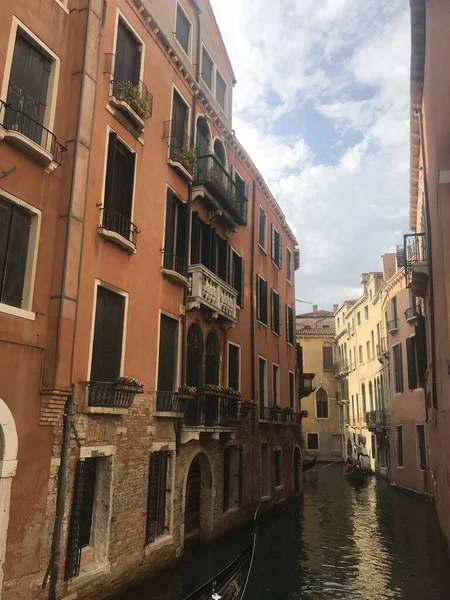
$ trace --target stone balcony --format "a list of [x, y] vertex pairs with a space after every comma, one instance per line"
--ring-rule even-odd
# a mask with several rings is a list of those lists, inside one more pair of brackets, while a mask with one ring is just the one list
[[221, 321], [224, 328], [228, 329], [234, 326], [237, 320], [237, 300], [238, 292], [233, 288], [208, 269], [203, 264], [196, 264], [188, 267], [188, 289], [187, 310], [197, 309], [204, 307], [211, 311], [211, 318]]

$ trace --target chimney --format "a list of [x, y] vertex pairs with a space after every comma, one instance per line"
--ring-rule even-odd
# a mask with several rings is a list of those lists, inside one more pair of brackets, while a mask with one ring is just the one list
[[317, 315], [318, 313], [318, 305], [313, 305], [313, 315]]
[[337, 311], [339, 307], [339, 305], [337, 304], [333, 304], [333, 311], [334, 313], [337, 312]]
[[383, 277], [384, 281], [386, 281], [395, 274], [396, 270], [396, 261], [397, 255], [394, 253], [390, 253], [382, 255], [383, 267]]

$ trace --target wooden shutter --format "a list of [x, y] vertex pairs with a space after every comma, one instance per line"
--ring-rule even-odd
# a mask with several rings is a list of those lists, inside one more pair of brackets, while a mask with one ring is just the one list
[[280, 269], [282, 265], [282, 238], [280, 233], [277, 234], [278, 240], [278, 265]]
[[294, 374], [290, 372], [289, 373], [289, 394], [290, 404], [290, 408], [294, 409]]
[[262, 281], [259, 275], [257, 273], [256, 278], [256, 308], [257, 320], [261, 321], [261, 281]]
[[229, 508], [230, 479], [230, 469], [231, 447], [225, 447], [224, 456], [224, 474], [223, 497], [223, 511], [226, 512]]
[[211, 227], [202, 221], [201, 220], [200, 225], [202, 234], [201, 241], [201, 263], [210, 270], [211, 268], [211, 244], [212, 240], [211, 233]]
[[245, 259], [241, 258], [241, 279], [240, 283], [241, 287], [240, 296], [240, 305], [242, 309], [244, 306], [245, 286]]
[[104, 207], [108, 209], [113, 209], [114, 176], [115, 170], [116, 153], [117, 139], [117, 134], [114, 132], [110, 132], [109, 136], [108, 147], [107, 166], [105, 188]]
[[242, 506], [243, 500], [243, 448], [241, 445], [239, 448], [239, 463], [238, 484], [238, 497], [239, 505]]
[[236, 181], [236, 171], [234, 165], [231, 165], [230, 172], [230, 176], [231, 174], [232, 181]]
[[135, 85], [139, 84], [140, 60], [140, 45], [132, 33], [120, 18], [119, 20], [117, 33], [116, 56], [119, 60], [115, 64], [115, 70], [114, 74], [115, 78], [122, 82], [127, 82], [129, 81]]
[[297, 247], [295, 250], [294, 248], [294, 268], [296, 272], [300, 267], [300, 251]]
[[227, 241], [219, 237], [217, 238], [218, 252], [218, 276], [224, 281], [226, 281], [227, 267], [227, 258], [228, 248]]
[[122, 350], [123, 324], [124, 310], [125, 301], [124, 297], [111, 291], [104, 287], [100, 286], [97, 289], [97, 302], [95, 319], [94, 336], [91, 370], [91, 381], [114, 382], [120, 374], [120, 365]]
[[0, 292], [3, 287], [4, 274], [6, 262], [11, 219], [13, 204], [0, 198]]
[[191, 219], [191, 264], [198, 264], [200, 261], [200, 250], [199, 246], [200, 242], [200, 227], [199, 220], [197, 212], [193, 211]]
[[292, 281], [292, 254], [289, 248], [286, 248], [286, 274], [288, 281]]
[[175, 255], [186, 261], [187, 251], [187, 214], [188, 216], [187, 204], [182, 202], [176, 201], [177, 213], [177, 227], [175, 245]]
[[238, 293], [237, 303], [240, 307], [244, 307], [244, 260], [239, 256], [235, 253], [233, 253], [234, 263], [233, 283], [231, 284]]
[[228, 347], [228, 386], [233, 389], [239, 390], [239, 356], [240, 352], [240, 348], [231, 344]]
[[210, 270], [216, 274], [218, 270], [217, 259], [217, 241], [216, 230], [212, 227], [210, 227], [210, 256], [209, 260], [210, 264]]
[[233, 287], [234, 287], [234, 283], [235, 275], [234, 276], [235, 263], [234, 259], [235, 255], [234, 251], [231, 245], [230, 244], [229, 260], [228, 279], [228, 283]]
[[403, 393], [403, 383], [402, 360], [402, 355], [401, 351], [403, 345], [399, 344], [394, 347], [394, 358], [395, 378], [396, 386], [395, 393]]
[[249, 186], [247, 182], [245, 181], [243, 181], [243, 192], [246, 199], [248, 200], [249, 194]]
[[275, 296], [273, 288], [272, 287], [270, 291], [271, 303], [271, 328], [274, 332], [275, 330], [275, 315], [274, 296]]
[[323, 369], [326, 370], [333, 370], [333, 349], [331, 345], [324, 345], [322, 349], [323, 357]]
[[259, 393], [260, 407], [262, 408], [266, 403], [266, 379], [265, 375], [266, 363], [263, 359], [259, 358]]
[[175, 150], [176, 149], [181, 149], [186, 146], [187, 139], [186, 138], [186, 127], [187, 107], [184, 101], [178, 93], [174, 92], [173, 100], [172, 119], [171, 142]]
[[266, 215], [262, 207], [260, 207], [259, 216], [259, 237], [258, 241], [261, 246], [261, 247], [265, 248], [266, 244]]
[[152, 452], [150, 456], [149, 468], [148, 485], [147, 508], [146, 536], [145, 539], [147, 545], [155, 541], [157, 535], [158, 503], [160, 497], [159, 490], [161, 460], [160, 462], [161, 453], [157, 452]]
[[268, 321], [268, 286], [267, 281], [260, 279], [261, 299], [261, 322], [267, 325]]
[[280, 326], [280, 299], [279, 295], [275, 291], [274, 294], [274, 319], [275, 329], [274, 329], [276, 333], [280, 334], [281, 329]]
[[271, 257], [274, 262], [276, 262], [276, 246], [275, 231], [274, 226], [275, 225], [271, 224]]
[[418, 373], [418, 379], [420, 387], [425, 387], [425, 375], [427, 368], [427, 355], [426, 332], [426, 326], [425, 317], [422, 315], [417, 315], [417, 324], [415, 329], [416, 337], [417, 367]]
[[412, 390], [416, 389], [417, 385], [416, 359], [416, 341], [415, 337], [411, 337], [406, 339], [407, 360], [408, 378], [408, 389]]
[[298, 344], [297, 342], [296, 347], [297, 363], [297, 367], [299, 374], [303, 374], [303, 351], [302, 347], [299, 342]]
[[294, 311], [292, 307], [289, 308], [290, 314], [290, 325], [291, 329], [290, 336], [291, 340], [290, 340], [292, 344], [294, 344], [295, 336], [295, 324]]
[[[165, 255], [165, 259], [164, 264], [166, 265], [173, 264], [169, 256], [174, 254], [174, 198], [172, 190], [168, 189], [166, 199], [166, 207], [165, 230], [164, 251]], [[169, 263], [165, 261], [170, 261]]]
[[177, 346], [176, 341], [177, 336], [178, 322], [164, 315], [161, 315], [160, 326], [159, 351], [158, 364], [158, 382], [157, 387], [158, 391], [173, 391], [175, 382], [176, 366], [176, 350]]
[[10, 224], [6, 255], [4, 261], [3, 280], [0, 287], [1, 291], [1, 302], [19, 308], [22, 306], [22, 300], [26, 267], [31, 223], [31, 215], [19, 207], [13, 205], [12, 207]]

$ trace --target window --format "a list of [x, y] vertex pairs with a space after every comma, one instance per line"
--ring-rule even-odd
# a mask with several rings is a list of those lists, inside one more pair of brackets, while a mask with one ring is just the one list
[[168, 270], [174, 271], [187, 278], [186, 255], [187, 223], [187, 204], [178, 200], [170, 189], [167, 190], [166, 211], [165, 234], [163, 261], [163, 267]]
[[202, 78], [206, 85], [211, 91], [213, 87], [213, 62], [205, 48], [203, 48], [202, 53]]
[[32, 264], [33, 253], [29, 251], [30, 237], [32, 226], [37, 218], [19, 205], [0, 197], [0, 303], [19, 308], [30, 309], [31, 292]]
[[375, 358], [375, 345], [374, 336], [374, 332], [372, 329], [371, 334], [371, 344], [372, 354], [372, 358]]
[[323, 344], [322, 349], [322, 354], [323, 370], [326, 371], [333, 371], [333, 349], [331, 343], [325, 343]]
[[268, 406], [267, 387], [267, 361], [259, 356], [258, 364], [259, 366], [259, 396], [260, 408]]
[[403, 393], [403, 382], [402, 359], [402, 344], [400, 343], [392, 346], [393, 356], [393, 371], [394, 389], [394, 393]]
[[269, 451], [269, 443], [262, 443], [261, 446], [261, 497], [265, 497], [270, 496], [270, 474]]
[[47, 147], [47, 141], [43, 127], [45, 120], [49, 82], [51, 70], [51, 60], [22, 33], [19, 29], [16, 37], [6, 101], [7, 106], [5, 110], [3, 125], [5, 129], [18, 131], [38, 144]]
[[307, 446], [308, 450], [319, 450], [319, 434], [317, 433], [307, 433]]
[[[231, 173], [232, 179], [235, 183], [237, 188], [242, 194], [246, 200], [248, 200], [249, 188], [248, 184], [246, 182], [239, 174], [235, 168], [233, 164], [231, 167]], [[239, 199], [238, 197], [238, 202], [243, 201], [242, 197]]]
[[289, 375], [289, 395], [290, 405], [289, 403], [290, 408], [294, 409], [295, 407], [295, 376], [293, 372], [289, 372], [288, 377]]
[[102, 221], [102, 226], [105, 230], [112, 231], [128, 241], [135, 243], [135, 229], [131, 222], [135, 169], [135, 153], [131, 152], [119, 139], [115, 132], [110, 132], [109, 138], [107, 164]]
[[97, 286], [97, 294], [94, 333], [90, 379], [91, 381], [106, 382], [114, 382], [119, 377], [120, 373], [122, 350], [123, 330], [125, 303], [125, 297], [110, 290], [102, 286]]
[[362, 364], [363, 362], [363, 348], [361, 344], [359, 347], [359, 363]]
[[366, 352], [367, 360], [368, 362], [371, 358], [371, 352], [370, 345], [370, 341], [367, 341], [366, 344]]
[[190, 22], [186, 15], [179, 4], [177, 6], [176, 35], [176, 38], [185, 52], [185, 53], [189, 55], [190, 34], [191, 26]]
[[282, 486], [283, 485], [282, 478], [282, 467], [281, 454], [281, 450], [277, 449], [275, 450], [274, 451], [274, 461], [275, 481], [275, 485], [277, 488]]
[[366, 322], [369, 318], [369, 310], [368, 306], [365, 306], [364, 309], [364, 318]]
[[337, 317], [337, 328], [341, 327], [340, 326], [340, 319], [341, 318]]
[[328, 395], [325, 389], [321, 387], [316, 393], [316, 415], [317, 419], [329, 419], [328, 406]]
[[224, 476], [223, 499], [223, 512], [241, 505], [242, 501], [242, 447], [234, 446], [225, 447], [224, 456]]
[[288, 282], [292, 282], [292, 255], [291, 251], [288, 247], [286, 250], [286, 274], [287, 280]]
[[402, 467], [404, 466], [403, 443], [403, 429], [402, 425], [396, 425], [396, 458], [397, 466]]
[[355, 407], [354, 396], [353, 393], [351, 397], [352, 411], [352, 422], [355, 423], [356, 421], [356, 416]]
[[220, 107], [225, 111], [226, 95], [226, 83], [220, 74], [216, 69], [216, 99]]
[[397, 313], [397, 298], [395, 295], [391, 300], [391, 320], [396, 320], [398, 316]]
[[282, 260], [282, 248], [281, 235], [275, 228], [272, 223], [271, 228], [272, 245], [271, 254], [272, 260], [279, 269], [281, 268]]
[[360, 422], [360, 408], [359, 399], [359, 395], [360, 394], [356, 393], [356, 399], [357, 417], [357, 422]]
[[197, 212], [193, 211], [191, 223], [191, 264], [202, 264], [217, 275], [225, 282], [227, 279], [227, 263], [228, 245], [226, 241], [216, 234], [216, 230], [208, 224], [201, 220]]
[[279, 370], [279, 366], [274, 364], [273, 363], [272, 380], [272, 401], [273, 405], [280, 405], [280, 391]]
[[369, 296], [371, 302], [373, 297], [372, 289], [369, 290]]
[[360, 312], [357, 312], [357, 326], [360, 326], [361, 324], [361, 316]]
[[271, 287], [271, 325], [272, 331], [278, 335], [280, 335], [281, 328], [280, 325], [280, 299], [279, 294], [275, 292], [276, 291]]
[[339, 434], [331, 434], [331, 453], [334, 454], [341, 454], [342, 450], [342, 446], [341, 435]]
[[177, 379], [178, 327], [179, 322], [161, 313], [160, 320], [159, 353], [158, 360], [158, 374], [157, 391], [172, 391], [176, 388]]
[[364, 382], [361, 386], [362, 409], [363, 419], [363, 421], [366, 417], [367, 408], [366, 395], [366, 390]]
[[288, 305], [286, 305], [286, 328], [287, 342], [293, 345], [294, 343], [294, 313], [293, 308]]
[[168, 507], [170, 503], [171, 473], [171, 462], [172, 456], [170, 452], [166, 451], [151, 452], [150, 459], [148, 481], [147, 512], [146, 527], [146, 535], [145, 540], [147, 545], [153, 543], [159, 537], [168, 533], [170, 520], [168, 517]]
[[178, 92], [173, 91], [172, 112], [171, 133], [170, 146], [171, 158], [176, 157], [176, 154], [184, 148], [189, 146], [189, 140], [187, 135], [189, 107]]
[[407, 360], [408, 374], [408, 388], [414, 390], [420, 387], [418, 372], [417, 347], [416, 340], [416, 335], [406, 339]]
[[235, 390], [240, 390], [240, 347], [230, 343], [228, 345], [228, 386]]
[[244, 305], [244, 259], [235, 252], [233, 248], [230, 247], [229, 274], [229, 282], [232, 287], [238, 292], [237, 301], [238, 306], [243, 307]]
[[257, 293], [257, 320], [266, 325], [267, 325], [268, 314], [267, 305], [267, 282], [257, 273], [256, 289]]
[[113, 95], [119, 98], [123, 98], [123, 92], [121, 88], [123, 83], [130, 82], [135, 86], [139, 85], [142, 48], [140, 43], [135, 36], [123, 21], [119, 18], [117, 34], [116, 53], [114, 65]]
[[374, 460], [376, 456], [376, 436], [373, 434], [371, 434], [371, 455]]
[[418, 465], [419, 469], [424, 471], [427, 470], [427, 457], [426, 452], [425, 433], [424, 424], [417, 424], [416, 427], [417, 452], [417, 457]]
[[266, 239], [267, 219], [267, 215], [265, 211], [264, 211], [262, 207], [260, 207], [259, 214], [259, 231], [258, 242], [261, 247], [265, 250], [266, 250]]
[[219, 384], [220, 354], [220, 347], [219, 340], [215, 332], [211, 331], [207, 336], [205, 348], [205, 365], [204, 380], [205, 384], [217, 385]]

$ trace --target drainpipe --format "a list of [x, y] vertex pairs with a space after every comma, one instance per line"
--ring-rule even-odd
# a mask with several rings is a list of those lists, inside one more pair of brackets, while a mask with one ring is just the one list
[[[252, 192], [252, 215], [251, 238], [252, 242], [251, 263], [250, 297], [251, 298], [250, 305], [250, 315], [251, 337], [251, 354], [252, 358], [251, 365], [251, 387], [252, 399], [256, 400], [256, 389], [255, 366], [255, 313], [253, 300], [254, 296], [254, 258], [256, 242], [255, 237], [255, 224], [256, 216], [255, 218], [256, 195], [256, 184], [255, 179], [253, 179]], [[253, 430], [254, 428], [254, 422], [253, 424]], [[252, 411], [253, 415], [254, 411]]]
[[[429, 270], [430, 324], [431, 347], [432, 391], [432, 399], [433, 405], [436, 409], [438, 402], [437, 395], [436, 357], [435, 342], [436, 344], [435, 323], [434, 290], [433, 280], [431, 232], [431, 226], [429, 200], [428, 195], [427, 172], [427, 167], [424, 140], [423, 131], [423, 118], [421, 109], [414, 112], [419, 120], [419, 124], [420, 144], [422, 156], [423, 169], [424, 193], [427, 228], [427, 245]], [[428, 416], [428, 405], [426, 401], [427, 418]]]

